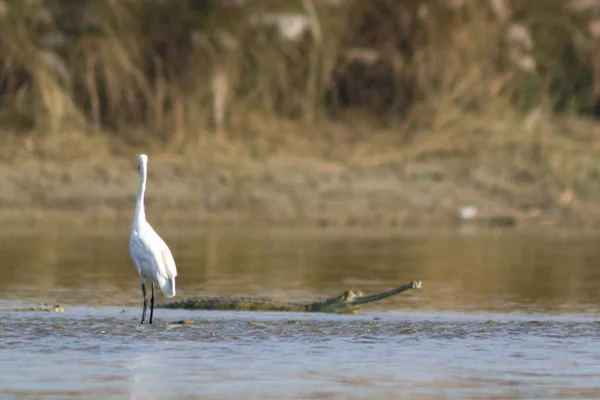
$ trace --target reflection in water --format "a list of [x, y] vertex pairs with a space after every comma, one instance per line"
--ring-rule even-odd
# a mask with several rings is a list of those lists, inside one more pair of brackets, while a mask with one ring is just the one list
[[[600, 269], [596, 268], [600, 257], [596, 236], [555, 236], [526, 233], [491, 233], [479, 235], [464, 235], [445, 233], [404, 234], [391, 232], [374, 232], [298, 231], [278, 229], [253, 230], [171, 231], [160, 229], [171, 246], [180, 272], [178, 298], [197, 295], [241, 295], [268, 296], [291, 301], [306, 301], [335, 295], [347, 288], [363, 290], [366, 294], [389, 289], [414, 279], [424, 280], [422, 293], [408, 293], [368, 307], [377, 309], [466, 310], [594, 311], [599, 299]], [[70, 232], [6, 235], [0, 243], [0, 289], [5, 300], [68, 304], [130, 306], [139, 303], [139, 282], [128, 253], [128, 232], [97, 231], [93, 233]]]
[[[0, 312], [0, 392], [9, 396], [76, 398], [92, 394], [102, 398], [367, 398], [531, 398], [600, 397], [600, 358], [597, 351], [600, 324], [594, 319], [598, 314], [600, 276], [598, 236], [505, 232], [467, 235], [443, 232], [298, 231], [278, 229], [192, 231], [184, 228], [175, 231], [157, 227], [173, 251], [179, 270], [178, 298], [197, 295], [256, 295], [292, 301], [306, 301], [335, 295], [348, 288], [370, 293], [386, 290], [415, 279], [423, 280], [423, 287], [364, 307], [360, 315], [157, 310], [154, 325], [139, 325], [139, 280], [128, 253], [129, 230], [84, 232], [0, 232], [0, 308], [7, 309], [45, 302], [65, 305], [65, 313]], [[190, 326], [167, 323], [190, 318]]]

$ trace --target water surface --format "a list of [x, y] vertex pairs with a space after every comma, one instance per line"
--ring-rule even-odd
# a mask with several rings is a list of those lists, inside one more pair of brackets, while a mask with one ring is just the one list
[[[178, 296], [211, 295], [266, 296], [288, 301], [312, 301], [336, 295], [345, 289], [359, 289], [368, 294], [393, 288], [414, 279], [423, 280], [423, 287], [362, 308], [359, 315], [215, 311], [155, 310], [155, 325], [139, 325], [142, 298], [138, 278], [128, 255], [128, 230], [38, 232], [16, 229], [0, 231], [0, 308], [7, 310], [44, 303], [64, 305], [65, 313], [0, 311], [0, 391], [8, 396], [114, 398], [596, 398], [600, 397], [599, 307], [599, 235], [593, 232], [471, 232], [401, 231], [248, 229], [157, 229], [173, 250], [179, 269]], [[182, 318], [193, 321], [188, 325], [172, 324]]]

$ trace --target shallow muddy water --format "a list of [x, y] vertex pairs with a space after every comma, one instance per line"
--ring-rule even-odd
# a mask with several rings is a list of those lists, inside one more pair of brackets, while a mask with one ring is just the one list
[[[178, 298], [199, 295], [266, 296], [281, 300], [312, 301], [336, 295], [346, 289], [359, 289], [368, 294], [389, 289], [419, 278], [424, 287], [363, 307], [358, 315], [270, 312], [200, 311], [156, 309], [154, 325], [139, 325], [142, 298], [138, 277], [128, 255], [128, 226], [122, 230], [39, 232], [4, 228], [0, 233], [0, 391], [6, 398], [213, 398], [217, 399], [258, 398], [600, 398], [600, 266], [600, 234], [591, 232], [473, 232], [244, 229], [157, 229], [170, 245], [179, 267]], [[63, 305], [65, 313], [10, 311], [42, 303]], [[184, 319], [192, 320], [187, 326], [172, 323]], [[167, 300], [159, 293], [157, 303]]]

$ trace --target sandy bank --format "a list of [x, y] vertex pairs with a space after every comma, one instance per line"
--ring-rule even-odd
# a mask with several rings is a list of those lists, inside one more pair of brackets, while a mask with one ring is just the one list
[[[309, 158], [272, 157], [264, 161], [234, 161], [220, 165], [210, 165], [181, 157], [150, 154], [147, 210], [149, 221], [159, 224], [165, 223], [268, 224], [334, 226], [381, 226], [402, 227], [422, 224], [440, 226], [450, 226], [456, 223], [455, 212], [462, 206], [476, 206], [482, 223], [503, 226], [530, 226], [595, 227], [600, 221], [598, 210], [592, 203], [568, 201], [550, 205], [544, 200], [548, 195], [525, 184], [499, 182], [487, 165], [453, 160], [441, 160], [362, 167], [351, 166]], [[67, 161], [43, 161], [32, 159], [26, 161], [0, 164], [0, 219], [6, 224], [67, 226], [129, 224], [133, 209], [138, 180], [135, 158], [115, 157], [107, 159], [79, 159]]]

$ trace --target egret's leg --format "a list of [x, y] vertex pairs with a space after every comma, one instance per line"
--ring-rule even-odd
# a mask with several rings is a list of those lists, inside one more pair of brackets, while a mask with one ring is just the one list
[[154, 303], [155, 295], [154, 286], [154, 282], [151, 283], [152, 292], [151, 299], [151, 303], [150, 318], [149, 323], [152, 324], [153, 316]]
[[143, 294], [144, 301], [143, 302], [143, 311], [142, 315], [141, 324], [143, 324], [144, 323], [147, 306], [147, 296], [145, 284], [146, 283], [142, 282], [141, 286]]

